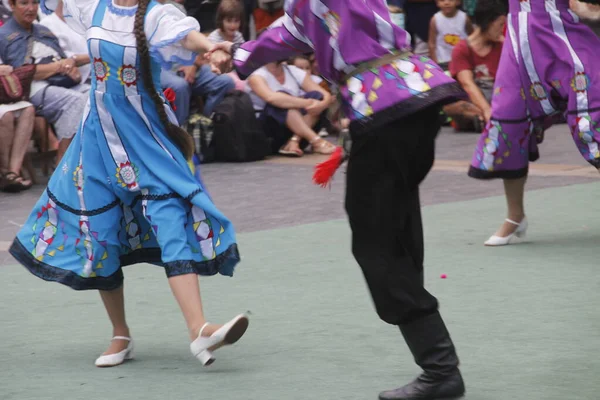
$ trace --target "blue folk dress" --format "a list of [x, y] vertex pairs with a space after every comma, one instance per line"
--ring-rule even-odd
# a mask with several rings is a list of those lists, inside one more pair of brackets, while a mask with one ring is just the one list
[[[111, 290], [120, 287], [123, 281], [122, 266], [144, 262], [164, 267], [168, 277], [190, 273], [233, 276], [234, 267], [240, 260], [233, 225], [215, 206], [196, 172], [192, 171], [185, 157], [169, 138], [148, 92], [143, 85], [133, 26], [137, 7], [119, 7], [111, 0], [63, 0], [65, 19], [72, 28], [86, 36], [92, 64], [92, 88], [79, 130], [41, 197], [11, 246], [10, 253], [31, 272], [44, 280], [62, 283], [76, 290], [96, 289]], [[145, 17], [145, 29], [152, 57], [152, 72], [155, 88], [160, 88], [160, 68], [173, 62], [190, 64], [196, 56], [182, 47], [180, 42], [191, 30], [200, 30], [196, 19], [187, 17], [174, 7], [151, 1]], [[176, 124], [176, 117], [161, 92], [169, 119]], [[44, 11], [52, 10], [56, 1], [41, 1]]]

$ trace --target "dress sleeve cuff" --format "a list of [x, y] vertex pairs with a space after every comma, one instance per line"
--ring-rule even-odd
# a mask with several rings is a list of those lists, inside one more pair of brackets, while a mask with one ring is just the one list
[[189, 65], [193, 64], [197, 54], [184, 48], [178, 43], [182, 40], [192, 31], [197, 30], [191, 27], [170, 38], [164, 39], [151, 45], [150, 46], [150, 55], [164, 68], [170, 69], [174, 64], [185, 65]]
[[47, 15], [53, 13], [57, 6], [58, 2], [58, 0], [40, 0], [40, 7], [43, 13]]

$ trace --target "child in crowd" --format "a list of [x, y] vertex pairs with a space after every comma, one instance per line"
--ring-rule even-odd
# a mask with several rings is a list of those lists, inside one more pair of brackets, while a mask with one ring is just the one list
[[217, 28], [208, 37], [209, 40], [214, 43], [218, 43], [226, 41], [238, 44], [244, 43], [244, 37], [240, 31], [241, 27], [241, 22], [244, 18], [244, 12], [243, 5], [240, 0], [222, 0], [217, 10], [216, 19]]
[[[241, 24], [244, 19], [244, 6], [240, 0], [222, 0], [217, 10], [216, 19], [217, 28], [207, 37], [212, 43], [228, 42], [243, 44], [245, 40], [241, 32]], [[230, 63], [229, 65], [222, 65], [221, 68], [215, 69], [212, 65], [213, 72], [221, 74], [226, 74], [232, 78], [235, 83], [235, 90], [245, 91], [246, 85], [245, 81], [241, 80], [235, 71], [233, 71], [233, 67]]]
[[437, 0], [436, 3], [440, 10], [431, 18], [429, 30], [429, 44], [430, 58], [446, 71], [451, 58], [452, 52], [455, 46], [463, 39], [464, 39], [473, 32], [473, 26], [471, 21], [466, 13], [459, 9], [460, 4], [460, 0]]

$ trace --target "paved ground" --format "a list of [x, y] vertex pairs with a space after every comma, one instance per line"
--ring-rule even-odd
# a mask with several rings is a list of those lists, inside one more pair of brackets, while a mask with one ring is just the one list
[[[311, 170], [320, 157], [297, 159], [274, 159], [252, 164], [217, 164], [204, 166], [203, 174], [213, 196], [237, 227], [243, 260], [234, 279], [203, 279], [203, 294], [210, 318], [219, 321], [248, 308], [253, 314], [250, 331], [237, 346], [222, 351], [212, 368], [201, 368], [189, 354], [183, 322], [160, 268], [144, 265], [126, 268], [128, 314], [138, 348], [137, 360], [118, 368], [99, 370], [91, 364], [107, 343], [110, 330], [96, 292], [77, 292], [33, 278], [6, 253], [6, 248], [44, 187], [18, 195], [0, 194], [0, 361], [0, 400], [53, 399], [165, 399], [208, 398], [266, 400], [325, 399], [375, 399], [378, 391], [404, 383], [418, 373], [398, 332], [377, 320], [359, 271], [349, 252], [349, 230], [343, 214], [343, 173], [339, 173], [330, 191], [310, 185]], [[528, 242], [494, 250], [481, 245], [503, 219], [505, 207], [500, 182], [480, 182], [465, 176], [476, 135], [444, 131], [438, 141], [438, 162], [422, 188], [427, 249], [427, 287], [440, 299], [443, 313], [459, 349], [470, 400], [552, 400], [567, 399], [595, 400], [599, 398], [600, 292], [596, 246], [600, 232], [597, 223], [599, 185], [597, 172], [583, 163], [564, 126], [551, 129], [542, 148], [542, 158], [532, 169], [526, 202], [531, 225]], [[448, 280], [439, 279], [440, 273], [448, 273]]]

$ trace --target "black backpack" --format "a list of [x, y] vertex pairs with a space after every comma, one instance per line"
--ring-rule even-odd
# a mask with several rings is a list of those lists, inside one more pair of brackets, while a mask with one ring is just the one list
[[215, 108], [212, 116], [213, 124], [213, 134], [210, 146], [214, 149], [214, 155], [215, 161], [224, 162], [250, 162], [264, 159], [270, 152], [270, 143], [255, 115], [255, 111], [250, 96], [243, 91], [235, 90], [227, 95]]

